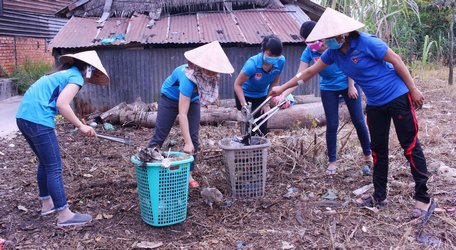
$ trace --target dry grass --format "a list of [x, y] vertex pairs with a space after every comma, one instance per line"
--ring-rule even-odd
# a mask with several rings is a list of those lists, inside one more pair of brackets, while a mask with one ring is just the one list
[[[338, 158], [340, 167], [336, 176], [326, 176], [324, 172], [326, 164], [325, 128], [295, 129], [273, 132], [270, 137], [273, 146], [269, 149], [268, 171], [265, 197], [252, 201], [234, 201], [231, 207], [219, 203], [212, 211], [205, 205], [198, 190], [190, 190], [187, 221], [178, 225], [162, 228], [151, 228], [140, 220], [134, 171], [128, 159], [135, 150], [117, 144], [83, 139], [77, 135], [65, 134], [65, 126], [60, 126], [58, 130], [65, 170], [65, 181], [72, 206], [79, 211], [88, 211], [95, 215], [106, 213], [113, 218], [95, 220], [90, 226], [77, 229], [60, 230], [51, 225], [53, 218], [41, 218], [33, 208], [38, 206], [36, 199], [35, 166], [32, 153], [21, 136], [14, 141], [16, 148], [7, 147], [12, 142], [0, 142], [1, 150], [5, 155], [1, 158], [0, 176], [9, 182], [0, 182], [0, 192], [4, 201], [0, 204], [0, 237], [12, 241], [17, 248], [104, 249], [130, 249], [135, 241], [160, 241], [164, 243], [163, 249], [235, 249], [239, 242], [243, 243], [245, 249], [284, 249], [291, 244], [296, 249], [430, 249], [434, 248], [455, 249], [456, 241], [456, 215], [450, 210], [434, 215], [424, 230], [436, 245], [417, 243], [417, 236], [421, 228], [410, 219], [409, 212], [413, 206], [413, 181], [409, 168], [392, 127], [390, 141], [390, 160], [388, 206], [377, 211], [359, 208], [353, 204], [353, 190], [371, 183], [371, 177], [362, 177], [359, 162], [362, 152], [351, 124], [346, 124], [339, 132]], [[415, 81], [426, 96], [426, 106], [417, 112], [420, 125], [420, 138], [432, 177], [429, 183], [429, 191], [443, 209], [456, 208], [456, 189], [454, 180], [439, 173], [438, 169], [442, 163], [453, 168], [456, 161], [456, 151], [455, 87], [446, 87], [445, 69], [428, 71]], [[218, 140], [238, 134], [237, 125], [230, 123], [220, 127], [202, 126], [200, 133], [201, 148], [196, 178], [220, 189], [227, 200], [231, 199], [226, 183], [222, 159], [223, 153], [217, 145]], [[112, 133], [116, 135], [131, 135], [136, 145], [146, 145], [152, 133], [150, 129], [123, 128]], [[173, 129], [166, 145], [176, 144], [174, 150], [181, 150], [182, 142], [177, 129]], [[336, 200], [329, 202], [322, 198], [329, 188], [338, 191]], [[290, 198], [284, 197], [290, 187], [298, 188], [297, 195]], [[25, 205], [30, 211], [25, 212], [18, 209], [18, 205]], [[91, 177], [83, 176], [89, 172]]]

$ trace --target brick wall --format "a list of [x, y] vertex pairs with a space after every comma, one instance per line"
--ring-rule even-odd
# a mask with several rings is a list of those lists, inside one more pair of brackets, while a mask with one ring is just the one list
[[[45, 39], [41, 38], [16, 37], [8, 36], [0, 36], [0, 66], [2, 70], [8, 74], [13, 73], [16, 67], [22, 66], [27, 59], [33, 62], [46, 62], [52, 64], [54, 63], [54, 59], [52, 56], [52, 51], [47, 47]], [[2, 72], [0, 72], [0, 76], [2, 76]]]

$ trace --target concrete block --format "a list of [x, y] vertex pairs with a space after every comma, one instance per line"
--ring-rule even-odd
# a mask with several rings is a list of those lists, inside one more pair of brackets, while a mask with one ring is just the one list
[[12, 78], [0, 78], [0, 101], [7, 99], [18, 94], [17, 93], [16, 79]]

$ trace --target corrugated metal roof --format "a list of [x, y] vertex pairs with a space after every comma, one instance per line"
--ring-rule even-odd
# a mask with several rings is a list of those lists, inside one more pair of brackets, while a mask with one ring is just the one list
[[54, 43], [59, 44], [59, 47], [66, 48], [84, 47], [93, 46], [95, 37], [97, 37], [97, 26], [96, 19], [88, 18], [82, 18], [72, 17], [68, 22], [60, 31], [54, 38], [50, 43], [51, 48]]
[[292, 8], [288, 7], [277, 10], [259, 9], [244, 11], [237, 11], [222, 13], [199, 12], [192, 15], [165, 16], [155, 21], [144, 15], [135, 15], [130, 18], [110, 18], [102, 25], [96, 22], [96, 18], [83, 18], [73, 17], [49, 45], [56, 48], [69, 48], [103, 46], [102, 39], [110, 38], [115, 35], [121, 34], [125, 35], [125, 41], [115, 40], [111, 45], [135, 43], [146, 44], [191, 44], [204, 43], [217, 40], [223, 43], [259, 44], [265, 35], [274, 34], [280, 37], [284, 43], [297, 43], [302, 41], [299, 35], [299, 28], [303, 20], [309, 20], [306, 14], [298, 8]]
[[[143, 36], [141, 37], [143, 38], [139, 37], [135, 40], [139, 40], [140, 43], [145, 44], [156, 44], [167, 43], [166, 41], [168, 36], [169, 30], [170, 17], [166, 17], [158, 20], [153, 23], [155, 24], [150, 24], [145, 30], [144, 34], [139, 34]], [[149, 20], [148, 17], [147, 20]]]
[[38, 13], [52, 15], [52, 16], [59, 10], [65, 7], [70, 4], [71, 4], [72, 0], [3, 0], [3, 8], [8, 10], [21, 11], [33, 13]]
[[198, 24], [196, 15], [192, 15], [190, 16], [175, 16], [172, 18], [170, 18], [169, 30], [168, 41], [175, 43], [188, 43], [188, 41], [200, 41], [200, 36], [197, 28], [195, 28]]
[[290, 15], [300, 24], [305, 23], [303, 22], [309, 21], [311, 20], [309, 16], [304, 12], [303, 12], [299, 6], [289, 4], [284, 6], [289, 12]]
[[33, 14], [18, 11], [4, 10], [3, 16], [0, 16], [0, 35], [17, 36], [31, 37], [40, 38], [52, 39], [66, 23], [68, 19], [57, 18], [45, 15]]
[[292, 18], [289, 12], [265, 12], [261, 14], [263, 14], [269, 27], [271, 28], [273, 34], [276, 34], [282, 41], [287, 42], [301, 42], [302, 40], [299, 34], [301, 23], [298, 24], [296, 20]]
[[250, 43], [245, 38], [241, 32], [230, 13], [198, 13], [197, 16], [199, 27], [200, 41], [205, 43], [217, 40], [222, 43], [228, 43], [232, 42], [241, 43]]

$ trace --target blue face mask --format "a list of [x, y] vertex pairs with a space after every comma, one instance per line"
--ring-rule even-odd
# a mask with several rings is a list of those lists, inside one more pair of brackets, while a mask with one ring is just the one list
[[345, 37], [342, 37], [342, 39], [339, 43], [336, 39], [337, 38], [333, 38], [325, 39], [324, 41], [328, 48], [331, 49], [340, 49], [344, 43], [345, 41]]
[[275, 57], [271, 57], [266, 55], [263, 55], [263, 59], [265, 63], [272, 65], [276, 64], [281, 58], [282, 56]]

